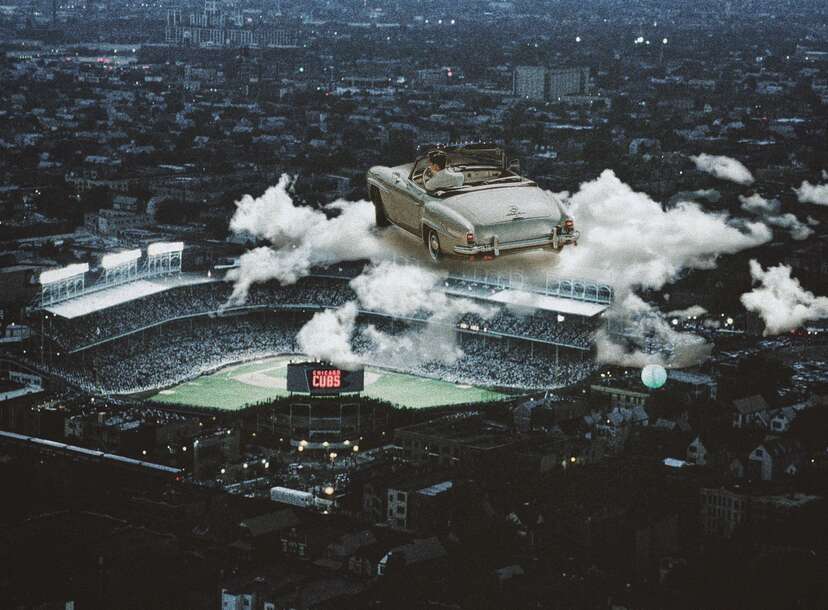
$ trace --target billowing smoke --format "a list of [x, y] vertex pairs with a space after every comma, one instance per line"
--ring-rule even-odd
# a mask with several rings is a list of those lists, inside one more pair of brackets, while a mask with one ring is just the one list
[[813, 234], [813, 230], [805, 223], [801, 222], [793, 213], [780, 214], [781, 204], [778, 199], [766, 199], [757, 193], [747, 196], [739, 196], [742, 209], [758, 216], [766, 223], [789, 231], [794, 240], [803, 240]]
[[791, 266], [779, 265], [765, 269], [755, 260], [750, 260], [750, 269], [753, 280], [759, 284], [752, 291], [741, 295], [741, 301], [747, 310], [755, 312], [764, 320], [766, 326], [765, 335], [779, 334], [799, 327], [805, 322], [828, 317], [828, 297], [816, 296], [802, 287], [798, 279], [791, 276]]
[[748, 222], [740, 226], [724, 213], [709, 213], [693, 202], [681, 202], [666, 211], [646, 194], [634, 191], [610, 170], [605, 170], [596, 180], [582, 184], [580, 190], [570, 197], [568, 203], [581, 234], [578, 246], [566, 248], [559, 257], [560, 262], [556, 272], [563, 276], [604, 278], [623, 294], [637, 287], [659, 289], [687, 268], [704, 269], [714, 267], [718, 255], [741, 251], [770, 241], [772, 234], [764, 223]]
[[352, 351], [352, 337], [355, 331], [358, 309], [356, 302], [350, 302], [335, 310], [326, 310], [316, 313], [300, 330], [297, 336], [297, 341], [300, 351], [311, 357], [331, 362], [345, 369], [352, 369], [360, 367], [360, 358]]
[[[412, 367], [430, 361], [438, 361], [448, 364], [453, 363], [464, 354], [457, 344], [455, 326], [460, 316], [471, 313], [487, 318], [497, 310], [469, 299], [448, 297], [439, 287], [446, 275], [411, 265], [402, 265], [388, 260], [371, 266], [362, 274], [351, 281], [351, 286], [358, 298], [337, 310], [318, 313], [300, 330], [298, 338], [300, 350], [309, 355], [350, 369], [368, 361], [394, 367]], [[400, 334], [387, 334], [372, 324], [355, 334], [359, 309], [400, 317], [415, 316], [426, 323]], [[359, 355], [355, 354], [351, 346], [356, 339], [368, 349]]]
[[753, 183], [754, 179], [751, 173], [742, 163], [735, 159], [725, 156], [703, 154], [690, 157], [698, 169], [721, 179], [730, 181], [744, 185], [748, 185]]
[[[285, 177], [258, 198], [246, 196], [239, 202], [230, 229], [271, 243], [247, 252], [231, 279], [236, 280], [232, 300], [244, 300], [251, 284], [275, 279], [288, 284], [309, 273], [311, 267], [344, 260], [369, 259], [373, 264], [350, 284], [358, 298], [340, 309], [316, 314], [298, 334], [299, 347], [307, 354], [347, 367], [372, 362], [410, 367], [433, 359], [451, 363], [462, 355], [453, 329], [464, 312], [486, 317], [495, 311], [473, 300], [448, 298], [440, 288], [446, 274], [414, 265], [400, 265], [389, 261], [394, 254], [383, 234], [376, 232], [372, 203], [338, 201], [321, 210], [295, 205], [289, 193], [289, 179]], [[591, 277], [612, 284], [616, 289], [618, 314], [637, 316], [644, 336], [640, 345], [612, 345], [608, 335], [598, 336], [598, 351], [601, 361], [625, 364], [665, 360], [675, 365], [693, 362], [708, 348], [696, 337], [676, 332], [655, 308], [632, 296], [636, 288], [659, 289], [688, 269], [714, 268], [718, 256], [758, 246], [771, 240], [771, 232], [764, 222], [737, 221], [724, 213], [708, 213], [695, 203], [681, 200], [667, 210], [644, 193], [635, 192], [607, 169], [597, 179], [584, 183], [566, 202], [582, 234], [578, 247], [568, 247], [559, 255], [554, 273], [560, 277]], [[412, 331], [390, 335], [378, 327], [358, 328], [357, 317], [360, 309], [400, 316], [413, 316], [430, 322]], [[529, 274], [546, 273], [549, 257], [536, 257], [544, 267], [520, 269]], [[651, 355], [651, 346], [661, 341], [671, 347], [666, 355]]]
[[764, 219], [768, 224], [788, 230], [792, 238], [799, 241], [803, 240], [811, 236], [814, 232], [807, 224], [803, 223], [794, 215], [790, 213], [768, 217]]
[[698, 189], [700, 190], [688, 191], [681, 191], [671, 196], [668, 202], [670, 206], [678, 202], [685, 201], [698, 201], [705, 200], [714, 203], [720, 202], [721, 196], [719, 191], [715, 189]]
[[626, 317], [633, 321], [637, 335], [618, 340], [602, 329], [596, 336], [596, 358], [598, 362], [622, 366], [642, 367], [647, 364], [654, 363], [678, 367], [694, 366], [704, 361], [710, 354], [712, 346], [696, 335], [675, 331], [658, 309], [631, 293], [618, 303], [612, 315]]
[[779, 200], [775, 199], [766, 199], [757, 193], [748, 196], [740, 195], [739, 198], [743, 210], [760, 215], [765, 215], [778, 214], [781, 208], [781, 204]]
[[666, 364], [678, 365], [699, 361], [710, 348], [695, 335], [675, 332], [657, 309], [634, 296], [636, 288], [660, 289], [688, 269], [708, 269], [714, 267], [719, 256], [755, 247], [770, 241], [772, 233], [763, 222], [738, 221], [723, 213], [708, 213], [695, 203], [681, 200], [668, 210], [645, 194], [634, 191], [610, 170], [606, 170], [595, 180], [582, 184], [579, 191], [570, 196], [567, 203], [581, 233], [578, 247], [567, 247], [560, 255], [557, 273], [564, 277], [591, 277], [605, 280], [616, 288], [615, 315], [635, 319], [642, 332], [641, 339], [620, 345], [607, 333], [598, 335], [598, 359], [603, 362], [632, 366], [665, 360], [664, 356], [651, 353], [651, 347], [661, 342], [675, 347]]
[[[793, 190], [797, 193], [798, 200], [802, 203], [810, 203], [820, 205], [828, 205], [828, 183], [824, 184], [812, 184], [808, 181], [803, 181], [799, 188]], [[823, 179], [828, 179], [825, 171], [823, 169]]]
[[380, 238], [372, 231], [374, 224], [374, 206], [368, 201], [336, 201], [326, 206], [324, 211], [301, 205], [295, 205], [288, 191], [290, 178], [283, 175], [276, 186], [270, 188], [257, 199], [247, 194], [237, 204], [237, 209], [231, 220], [230, 229], [235, 233], [268, 240], [271, 245], [250, 251], [241, 257], [240, 264], [229, 276], [235, 283], [232, 302], [245, 301], [250, 284], [276, 279], [283, 283], [292, 283], [309, 272], [312, 266], [330, 264], [339, 261], [378, 257], [385, 251]]
[[703, 307], [698, 305], [694, 305], [687, 308], [678, 310], [673, 310], [667, 313], [666, 315], [671, 318], [686, 319], [700, 317], [705, 315], [709, 312]]
[[430, 316], [448, 319], [467, 313], [475, 313], [484, 317], [490, 314], [491, 309], [469, 299], [451, 298], [442, 290], [440, 285], [448, 275], [446, 272], [427, 269], [413, 264], [401, 264], [390, 261], [384, 261], [371, 266], [359, 276], [352, 280], [350, 284], [362, 306], [367, 309], [397, 316], [409, 316], [419, 312], [424, 312]]

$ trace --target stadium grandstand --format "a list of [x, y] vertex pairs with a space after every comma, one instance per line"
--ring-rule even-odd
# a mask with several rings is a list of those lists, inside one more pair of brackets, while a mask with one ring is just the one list
[[[296, 334], [316, 311], [338, 307], [357, 298], [348, 282], [360, 272], [359, 265], [321, 269], [289, 286], [272, 282], [254, 285], [243, 305], [229, 305], [232, 284], [204, 274], [181, 273], [181, 248], [174, 259], [167, 245], [161, 253], [151, 245], [143, 262], [139, 250], [120, 254], [97, 271], [97, 279], [87, 285], [88, 267], [44, 273], [41, 299], [38, 305], [41, 353], [30, 358], [31, 364], [85, 390], [110, 394], [149, 392], [174, 385], [228, 365], [283, 354], [297, 353]], [[531, 288], [515, 277], [467, 277], [451, 275], [441, 287], [451, 299], [461, 297], [483, 302], [497, 310], [490, 318], [467, 313], [446, 329], [456, 333], [464, 356], [450, 366], [438, 360], [413, 364], [403, 372], [463, 384], [508, 389], [534, 389], [558, 387], [581, 380], [593, 370], [593, 338], [614, 295], [609, 286], [586, 281], [549, 279], [543, 288]], [[370, 365], [382, 367], [382, 362], [371, 362], [372, 342], [365, 330], [369, 325], [389, 334], [401, 334], [431, 322], [424, 311], [403, 318], [362, 308], [353, 340], [353, 349]]]

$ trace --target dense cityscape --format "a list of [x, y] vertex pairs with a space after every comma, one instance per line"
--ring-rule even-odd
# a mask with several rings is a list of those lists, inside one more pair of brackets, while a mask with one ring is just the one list
[[[461, 0], [455, 3], [352, 0], [172, 0], [164, 3], [10, 0], [0, 6], [0, 511], [0, 608], [50, 610], [118, 609], [325, 610], [334, 608], [571, 609], [814, 609], [828, 606], [828, 7], [812, 0], [644, 1]], [[553, 202], [556, 225], [539, 250], [511, 254], [505, 226], [522, 227], [530, 191]], [[425, 214], [454, 205], [453, 223], [469, 196], [503, 207], [507, 222], [485, 240], [482, 221], [456, 231]], [[460, 172], [461, 187], [437, 191], [427, 185], [427, 171]], [[414, 230], [396, 204], [397, 190], [420, 198]], [[468, 168], [486, 154], [498, 165]]]

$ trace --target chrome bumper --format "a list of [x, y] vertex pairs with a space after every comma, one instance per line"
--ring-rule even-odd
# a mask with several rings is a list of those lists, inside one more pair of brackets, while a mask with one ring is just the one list
[[465, 245], [455, 246], [454, 253], [462, 255], [493, 254], [498, 257], [501, 253], [500, 252], [533, 248], [554, 247], [553, 248], [577, 242], [580, 235], [579, 231], [575, 231], [568, 233], [554, 234], [537, 238], [507, 242], [500, 242], [495, 235], [489, 243], [480, 243], [464, 246]]

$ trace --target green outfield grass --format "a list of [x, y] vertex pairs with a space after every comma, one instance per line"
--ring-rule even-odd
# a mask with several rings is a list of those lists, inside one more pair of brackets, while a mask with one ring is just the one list
[[[231, 410], [237, 410], [255, 402], [288, 395], [285, 386], [288, 357], [280, 356], [249, 363], [231, 366], [164, 390], [152, 395], [149, 399], [166, 403]], [[478, 387], [460, 385], [432, 379], [377, 369], [367, 368], [365, 374], [365, 395], [406, 407], [417, 408], [494, 400], [507, 397], [502, 393]]]

